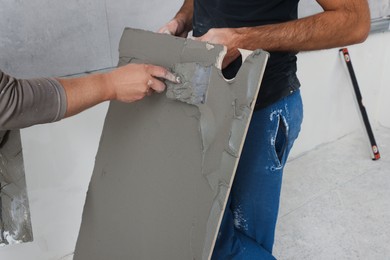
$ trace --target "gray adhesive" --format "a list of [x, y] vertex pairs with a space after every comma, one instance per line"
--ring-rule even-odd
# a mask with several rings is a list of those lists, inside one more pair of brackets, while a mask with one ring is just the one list
[[186, 39], [134, 29], [125, 28], [120, 44], [120, 66], [129, 63], [150, 63], [167, 67], [181, 78], [181, 84], [168, 84], [167, 94], [153, 95], [130, 105], [117, 102], [111, 102], [105, 123], [84, 209], [83, 218], [77, 243], [74, 259], [90, 260], [110, 259], [209, 259], [215, 240], [241, 151], [268, 56], [264, 51], [256, 50], [247, 57], [235, 79], [226, 82], [219, 68], [225, 51], [224, 47]]
[[33, 239], [28, 199], [22, 153], [22, 149], [19, 130], [14, 130], [12, 131], [0, 131], [0, 246], [29, 242]]

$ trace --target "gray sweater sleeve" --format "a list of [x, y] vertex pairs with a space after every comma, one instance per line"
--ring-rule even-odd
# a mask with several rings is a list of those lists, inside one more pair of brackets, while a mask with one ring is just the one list
[[22, 128], [37, 124], [47, 123], [57, 121], [64, 117], [66, 110], [67, 103], [65, 90], [59, 82], [53, 78], [21, 79], [16, 79], [4, 73], [0, 70], [0, 130], [9, 130]]

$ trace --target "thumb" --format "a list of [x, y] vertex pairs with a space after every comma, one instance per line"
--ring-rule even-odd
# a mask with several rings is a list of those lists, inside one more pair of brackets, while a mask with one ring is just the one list
[[199, 36], [201, 37], [192, 37], [193, 40], [200, 41], [205, 41], [204, 38], [204, 36]]
[[169, 30], [167, 26], [164, 26], [160, 28], [157, 32], [159, 33], [173, 35], [174, 33]]

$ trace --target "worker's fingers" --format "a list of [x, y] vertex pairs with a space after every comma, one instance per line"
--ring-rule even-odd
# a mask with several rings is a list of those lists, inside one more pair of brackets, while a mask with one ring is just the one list
[[165, 90], [166, 86], [163, 82], [155, 78], [152, 79], [149, 79], [147, 83], [148, 88], [147, 93], [147, 95], [149, 95], [149, 91], [152, 90], [152, 92], [150, 92], [151, 95], [154, 90], [155, 91], [159, 93], [163, 92]]
[[150, 88], [151, 88], [151, 87], [153, 84], [153, 80], [151, 79], [149, 79], [147, 83], [147, 87]]
[[178, 28], [178, 22], [174, 19], [170, 21], [158, 30], [158, 33], [170, 34], [171, 35], [176, 35]]
[[147, 70], [148, 73], [155, 77], [165, 79], [175, 83], [180, 83], [179, 80], [180, 79], [166, 69], [162, 67], [153, 65], [148, 65]]
[[151, 96], [153, 94], [154, 90], [154, 89], [150, 87], [151, 88], [148, 88], [147, 92], [146, 90], [146, 95], [149, 96]]
[[165, 26], [161, 27], [157, 32], [159, 33], [166, 34], [174, 35], [174, 32], [171, 32], [167, 26]]

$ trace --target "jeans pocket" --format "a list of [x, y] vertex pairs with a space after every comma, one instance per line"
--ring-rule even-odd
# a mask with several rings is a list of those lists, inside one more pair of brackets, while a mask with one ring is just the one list
[[279, 115], [278, 125], [276, 130], [275, 133], [274, 144], [273, 142], [274, 153], [276, 164], [276, 169], [278, 169], [282, 168], [285, 162], [287, 145], [288, 143], [288, 137], [287, 126], [285, 121], [282, 115]]

